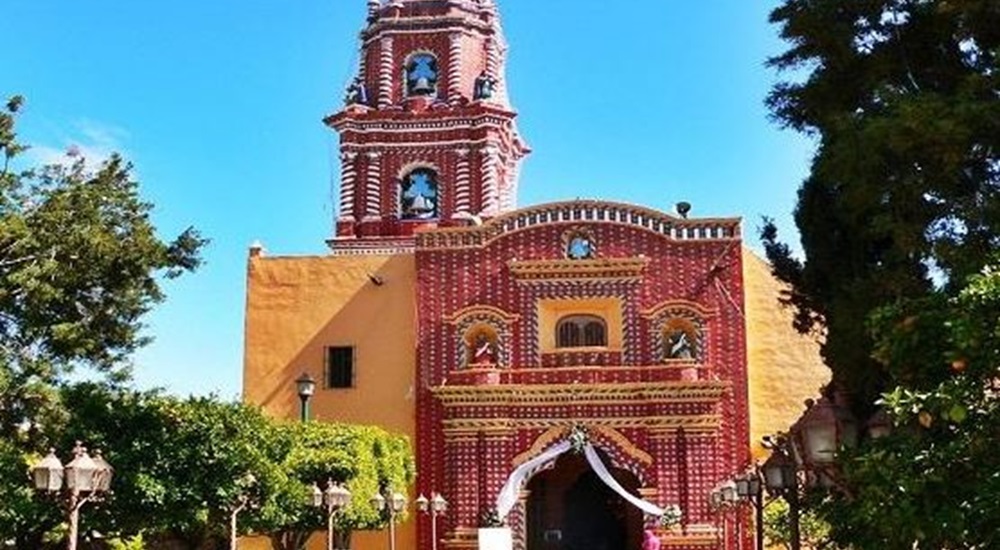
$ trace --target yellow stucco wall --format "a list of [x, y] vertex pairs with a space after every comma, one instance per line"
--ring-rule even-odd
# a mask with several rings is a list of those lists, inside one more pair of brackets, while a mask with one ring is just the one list
[[[275, 417], [298, 419], [299, 405], [294, 380], [307, 371], [317, 380], [316, 394], [311, 401], [312, 418], [378, 425], [393, 432], [415, 437], [414, 375], [416, 338], [414, 302], [415, 264], [413, 255], [342, 257], [251, 257], [248, 264], [243, 391], [244, 401], [260, 405]], [[338, 345], [356, 346], [355, 389], [324, 389], [325, 348]], [[386, 546], [386, 532], [358, 532], [351, 541], [354, 550], [383, 550]], [[409, 520], [398, 527], [397, 540], [398, 548], [414, 548], [415, 522]], [[246, 540], [243, 548], [270, 548], [266, 540]], [[324, 548], [323, 536], [313, 536], [309, 548]], [[384, 281], [380, 287], [369, 280], [370, 273]]]
[[[356, 388], [351, 390], [326, 390], [319, 386], [312, 402], [314, 418], [378, 425], [413, 438], [415, 434], [414, 374], [415, 362], [415, 263], [412, 255], [341, 257], [251, 257], [248, 264], [245, 347], [244, 400], [261, 405], [274, 417], [297, 418], [299, 405], [293, 381], [303, 372], [310, 372], [317, 381], [323, 381], [324, 349], [332, 345], [356, 345]], [[762, 435], [785, 429], [802, 413], [804, 399], [815, 395], [818, 388], [829, 379], [828, 372], [820, 361], [817, 341], [797, 334], [791, 326], [791, 313], [777, 302], [781, 286], [771, 275], [767, 263], [747, 250], [744, 254], [751, 441], [755, 455], [761, 456], [759, 442]], [[355, 534], [354, 550], [384, 549], [386, 532]], [[396, 544], [403, 549], [414, 548], [415, 522], [409, 521], [400, 526]], [[266, 541], [248, 541], [240, 547], [267, 549]], [[309, 548], [323, 548], [322, 536], [314, 536]], [[385, 282], [380, 286], [372, 283], [368, 274], [376, 275]]]
[[766, 455], [760, 444], [761, 436], [785, 430], [804, 412], [804, 399], [817, 396], [819, 388], [829, 381], [830, 371], [823, 365], [819, 352], [819, 343], [815, 338], [797, 333], [791, 325], [793, 313], [778, 302], [783, 285], [771, 275], [769, 264], [745, 248], [743, 266], [744, 271], [750, 411], [751, 450], [757, 459]]
[[[275, 417], [297, 418], [299, 406], [294, 380], [304, 372], [310, 373], [318, 382], [316, 393], [311, 402], [313, 417], [317, 419], [372, 423], [398, 433], [413, 434], [415, 428], [414, 391], [415, 344], [414, 307], [415, 267], [413, 255], [343, 257], [251, 258], [249, 263], [243, 391], [245, 400], [262, 406]], [[324, 389], [325, 348], [337, 345], [354, 345], [356, 358], [355, 389]], [[380, 286], [371, 282], [369, 274], [379, 277], [385, 283]]]

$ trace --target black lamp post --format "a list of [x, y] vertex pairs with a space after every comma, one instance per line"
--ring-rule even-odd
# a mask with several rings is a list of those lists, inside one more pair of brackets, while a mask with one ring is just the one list
[[69, 530], [67, 537], [67, 550], [76, 550], [79, 526], [79, 512], [83, 505], [100, 498], [109, 491], [114, 469], [103, 458], [99, 450], [92, 458], [78, 441], [73, 451], [74, 459], [64, 467], [53, 450], [30, 470], [34, 487], [37, 491], [55, 495], [61, 494], [67, 515]]
[[387, 489], [386, 496], [377, 493], [371, 497], [370, 502], [375, 509], [381, 511], [386, 511], [388, 515], [389, 536], [390, 550], [395, 550], [395, 527], [396, 517], [405, 510], [407, 503], [406, 496], [398, 492], [392, 492]]
[[784, 497], [789, 506], [789, 525], [791, 550], [800, 550], [801, 546], [800, 527], [798, 469], [795, 462], [791, 456], [791, 445], [789, 440], [782, 435], [773, 440], [772, 453], [762, 467], [764, 482], [769, 492]]
[[443, 514], [447, 509], [448, 502], [438, 493], [432, 491], [432, 497], [429, 501], [422, 493], [416, 500], [417, 507], [420, 512], [429, 514], [431, 522], [432, 550], [437, 550], [438, 541], [436, 524], [438, 515]]
[[309, 418], [309, 400], [314, 395], [316, 383], [312, 376], [308, 373], [304, 373], [295, 381], [298, 395], [300, 399], [300, 420], [305, 423]]
[[[709, 503], [712, 510], [720, 514], [722, 530], [719, 534], [720, 540], [719, 542], [722, 546], [727, 537], [727, 521], [726, 512], [731, 509], [738, 510], [739, 502], [736, 483], [732, 480], [728, 480], [715, 487], [709, 496]], [[738, 530], [739, 522], [738, 514], [735, 524]], [[737, 540], [740, 536], [739, 531], [737, 533]]]
[[736, 491], [738, 497], [742, 500], [750, 502], [754, 509], [755, 513], [755, 550], [764, 550], [763, 537], [763, 512], [764, 508], [763, 495], [763, 485], [758, 467], [755, 466], [753, 469], [740, 476], [735, 479]]
[[[792, 550], [801, 550], [800, 526], [800, 471], [805, 474], [804, 478], [808, 484], [817, 483], [822, 487], [832, 487], [836, 485], [836, 454], [841, 448], [856, 446], [858, 437], [858, 425], [850, 411], [835, 400], [825, 396], [817, 401], [807, 400], [806, 405], [807, 409], [790, 429], [790, 433], [765, 438], [764, 445], [772, 450], [772, 454], [761, 468], [767, 490], [786, 499], [789, 506], [789, 518]], [[881, 435], [873, 432], [872, 436]]]
[[334, 550], [334, 536], [333, 519], [335, 514], [346, 507], [350, 503], [352, 496], [349, 490], [331, 479], [327, 481], [325, 490], [320, 490], [316, 484], [312, 485], [311, 505], [318, 508], [325, 508], [327, 523], [327, 550]]

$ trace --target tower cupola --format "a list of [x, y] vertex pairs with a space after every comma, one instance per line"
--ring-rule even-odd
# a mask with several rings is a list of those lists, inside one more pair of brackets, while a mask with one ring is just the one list
[[405, 247], [419, 228], [463, 225], [474, 219], [488, 218], [515, 209], [520, 161], [531, 151], [518, 134], [507, 91], [505, 69], [507, 49], [496, 4], [491, 0], [367, 0], [367, 24], [360, 34], [361, 50], [357, 75], [347, 89], [342, 110], [324, 121], [340, 134], [340, 200], [334, 238], [329, 242], [335, 251], [358, 253], [367, 249], [384, 251], [389, 240], [394, 248]]

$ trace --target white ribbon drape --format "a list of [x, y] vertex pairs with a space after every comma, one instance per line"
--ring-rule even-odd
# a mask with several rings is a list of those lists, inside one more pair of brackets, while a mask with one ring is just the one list
[[624, 499], [647, 514], [658, 517], [665, 514], [665, 510], [653, 504], [643, 500], [631, 494], [618, 483], [606, 468], [593, 446], [587, 443], [584, 450], [585, 455], [590, 465], [601, 480], [609, 487]]
[[505, 519], [517, 502], [519, 489], [526, 479], [562, 454], [571, 449], [573, 445], [568, 441], [563, 441], [540, 454], [539, 456], [526, 462], [515, 469], [510, 476], [498, 495], [496, 508], [500, 519]]
[[[496, 507], [500, 519], [506, 518], [517, 502], [519, 489], [527, 479], [573, 447], [569, 441], [563, 441], [546, 450], [538, 456], [517, 467], [512, 473], [498, 495]], [[600, 479], [609, 487], [627, 501], [647, 514], [655, 516], [661, 516], [665, 514], [665, 510], [653, 504], [643, 500], [631, 494], [616, 481], [604, 465], [596, 451], [591, 444], [587, 443], [584, 447], [584, 453], [588, 462]]]

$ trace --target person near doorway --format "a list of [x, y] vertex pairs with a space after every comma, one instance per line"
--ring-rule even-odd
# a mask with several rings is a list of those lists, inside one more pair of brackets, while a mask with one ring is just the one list
[[660, 550], [661, 543], [659, 538], [652, 530], [648, 529], [644, 531], [644, 537], [643, 541], [642, 550]]

